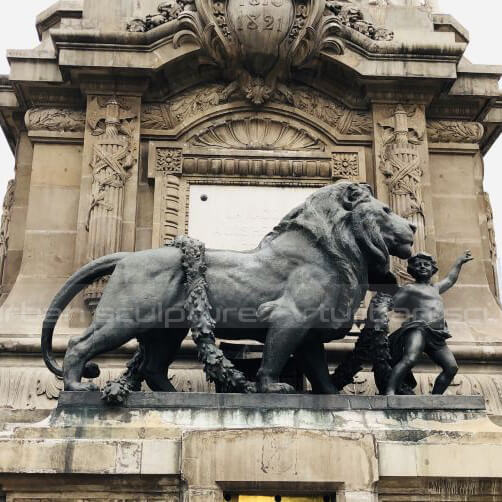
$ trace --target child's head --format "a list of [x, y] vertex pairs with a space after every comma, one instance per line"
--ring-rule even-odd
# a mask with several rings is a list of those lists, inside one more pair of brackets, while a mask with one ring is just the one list
[[421, 252], [411, 257], [408, 261], [408, 265], [407, 270], [410, 275], [415, 279], [426, 278], [431, 278], [438, 270], [437, 263], [433, 256], [423, 252]]

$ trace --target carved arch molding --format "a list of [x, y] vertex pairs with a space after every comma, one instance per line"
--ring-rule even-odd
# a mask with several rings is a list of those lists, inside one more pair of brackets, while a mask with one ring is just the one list
[[296, 86], [293, 104], [281, 101], [271, 102], [259, 107], [254, 107], [242, 101], [220, 103], [219, 94], [224, 88], [219, 84], [208, 84], [176, 96], [164, 103], [147, 104], [143, 106], [141, 124], [142, 136], [150, 138], [148, 168], [149, 177], [155, 180], [154, 213], [152, 247], [163, 246], [186, 228], [186, 210], [190, 183], [221, 183], [251, 185], [308, 186], [321, 186], [340, 179], [366, 181], [365, 148], [372, 144], [372, 118], [370, 112], [350, 109], [337, 100], [318, 91], [304, 86]]

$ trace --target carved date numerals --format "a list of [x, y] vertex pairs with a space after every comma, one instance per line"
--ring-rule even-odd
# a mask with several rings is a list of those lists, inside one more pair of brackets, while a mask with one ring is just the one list
[[242, 15], [238, 16], [237, 21], [237, 30], [241, 31], [245, 29], [253, 31], [257, 30], [262, 31], [271, 31], [275, 29], [278, 33], [283, 31], [283, 18], [274, 18], [274, 16], [268, 15], [264, 15], [266, 16], [247, 14], [249, 15]]

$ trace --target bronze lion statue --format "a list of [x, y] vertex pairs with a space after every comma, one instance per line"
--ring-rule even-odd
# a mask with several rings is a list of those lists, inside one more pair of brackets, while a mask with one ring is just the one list
[[[291, 354], [300, 358], [315, 393], [335, 392], [325, 360], [323, 343], [346, 336], [352, 327], [354, 316], [368, 289], [388, 275], [390, 254], [405, 260], [411, 255], [415, 228], [374, 197], [369, 185], [347, 182], [341, 182], [319, 189], [302, 204], [287, 214], [254, 250], [243, 252], [220, 250], [203, 250], [202, 255], [192, 258], [178, 246], [105, 256], [86, 265], [70, 278], [53, 300], [42, 327], [42, 347], [45, 362], [50, 370], [63, 377], [66, 391], [96, 390], [95, 384], [81, 382], [82, 377], [98, 376], [97, 366], [89, 361], [99, 355], [117, 348], [134, 338], [139, 340], [144, 350], [143, 373], [152, 390], [174, 390], [167, 380], [167, 372], [190, 328], [198, 330], [197, 339], [211, 349], [205, 355], [207, 364], [220, 356], [211, 347], [211, 328], [216, 337], [228, 339], [254, 339], [264, 344], [263, 357], [255, 388], [257, 392], [289, 392], [293, 389], [280, 381], [281, 372]], [[52, 336], [59, 316], [76, 294], [97, 279], [111, 274], [90, 326], [83, 335], [70, 340], [64, 359], [63, 369], [59, 368], [52, 354]], [[188, 262], [199, 263], [199, 268], [187, 279]], [[194, 308], [186, 315], [188, 302]], [[227, 368], [225, 361], [219, 367]]]

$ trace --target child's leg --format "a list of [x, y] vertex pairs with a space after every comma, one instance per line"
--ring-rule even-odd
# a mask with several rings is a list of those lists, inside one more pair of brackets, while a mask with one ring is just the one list
[[420, 327], [409, 331], [405, 334], [403, 358], [394, 366], [387, 388], [386, 395], [395, 395], [401, 384], [404, 377], [416, 364], [424, 350], [425, 346], [425, 337]]
[[458, 371], [457, 363], [451, 350], [446, 345], [437, 351], [427, 351], [428, 354], [432, 361], [441, 367], [443, 371], [441, 373], [437, 378], [435, 382], [432, 394], [443, 394], [451, 383]]

